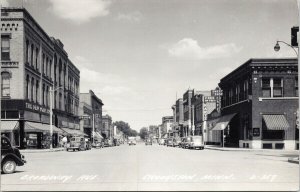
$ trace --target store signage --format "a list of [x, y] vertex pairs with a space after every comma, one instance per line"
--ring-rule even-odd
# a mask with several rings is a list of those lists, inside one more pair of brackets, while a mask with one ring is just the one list
[[208, 103], [215, 102], [216, 102], [216, 100], [214, 96], [206, 96], [208, 97], [204, 97], [204, 102], [206, 103], [210, 102]]
[[255, 137], [259, 137], [260, 135], [260, 128], [253, 128], [253, 136]]
[[222, 96], [223, 95], [223, 91], [220, 89], [214, 89], [216, 90], [212, 90], [211, 92], [213, 96]]
[[79, 116], [79, 119], [84, 119], [82, 120], [90, 119], [90, 116], [88, 115], [82, 115], [84, 116]]
[[28, 109], [33, 110], [38, 112], [49, 113], [49, 109], [36, 104], [34, 104], [26, 102], [26, 109]]

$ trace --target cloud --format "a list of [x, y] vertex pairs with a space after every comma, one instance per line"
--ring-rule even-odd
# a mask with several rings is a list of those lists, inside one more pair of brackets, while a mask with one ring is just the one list
[[87, 22], [91, 20], [92, 18], [101, 17], [105, 16], [109, 14], [109, 8], [111, 4], [111, 0], [49, 0], [52, 5], [53, 6], [49, 9], [56, 15], [64, 19], [69, 20], [77, 24], [79, 24]]
[[1, 1], [1, 6], [4, 7], [8, 7], [9, 5], [8, 0], [1, 0], [0, 3]]
[[143, 17], [143, 16], [140, 12], [136, 11], [134, 12], [133, 12], [125, 14], [117, 14], [119, 15], [115, 18], [118, 20], [132, 23], [137, 23], [141, 21]]
[[196, 40], [189, 38], [184, 38], [175, 44], [170, 47], [169, 47], [168, 51], [169, 55], [174, 57], [186, 59], [193, 59], [198, 60], [205, 59], [220, 58], [224, 58], [229, 57], [236, 53], [240, 52], [241, 48], [238, 47], [233, 43], [213, 46], [204, 48], [200, 46]]

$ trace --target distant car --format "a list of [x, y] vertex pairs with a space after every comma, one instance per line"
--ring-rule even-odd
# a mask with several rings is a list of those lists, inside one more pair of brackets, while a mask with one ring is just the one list
[[182, 148], [188, 148], [189, 146], [190, 140], [191, 142], [191, 137], [186, 137], [184, 138], [183, 139], [181, 145]]
[[192, 136], [189, 143], [188, 144], [188, 148], [191, 149], [195, 149], [199, 148], [200, 149], [204, 149], [204, 145], [203, 138], [202, 136]]
[[16, 148], [11, 145], [10, 141], [7, 137], [3, 136], [1, 136], [1, 171], [6, 174], [10, 174], [15, 172], [16, 166], [23, 166], [26, 162], [25, 157], [20, 153], [19, 149]]
[[172, 146], [173, 146], [173, 140], [174, 139], [171, 138], [167, 139], [167, 145], [166, 143], [167, 147]]
[[146, 139], [145, 144], [146, 145], [152, 145], [152, 140], [150, 139]]
[[103, 148], [104, 146], [104, 142], [102, 141], [100, 142], [96, 142], [92, 143], [92, 147], [95, 148]]
[[158, 145], [159, 144], [160, 145], [164, 145], [164, 143], [165, 139], [159, 139]]
[[128, 144], [131, 145], [136, 145], [136, 137], [128, 137]]
[[180, 145], [181, 141], [182, 140], [178, 137], [177, 137], [173, 139], [173, 147], [178, 147]]
[[104, 147], [109, 147], [113, 146], [113, 144], [112, 140], [108, 139], [107, 138], [104, 142]]

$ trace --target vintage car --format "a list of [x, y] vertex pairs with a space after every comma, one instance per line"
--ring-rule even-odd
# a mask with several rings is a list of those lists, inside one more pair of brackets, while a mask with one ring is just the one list
[[104, 147], [109, 147], [113, 146], [113, 144], [112, 140], [108, 139], [105, 139], [104, 142]]
[[92, 146], [92, 145], [89, 139], [85, 138], [86, 146], [86, 150], [91, 150]]
[[75, 136], [71, 138], [70, 141], [67, 145], [67, 151], [71, 150], [76, 151], [76, 150], [81, 151], [86, 150], [86, 145], [85, 138], [81, 136]]
[[190, 136], [190, 141], [188, 143], [188, 145], [187, 143], [189, 149], [195, 149], [199, 148], [200, 149], [204, 149], [204, 145], [203, 138], [202, 136], [192, 136], [191, 138]]
[[177, 137], [173, 139], [173, 147], [176, 147], [180, 146], [181, 140], [179, 137]]
[[145, 144], [146, 145], [152, 145], [152, 140], [150, 139], [146, 139]]
[[9, 139], [7, 137], [3, 136], [1, 136], [1, 171], [6, 174], [14, 173], [16, 168], [16, 166], [22, 166], [26, 163], [25, 158], [20, 152], [18, 148], [12, 147], [12, 146]]
[[181, 146], [183, 148], [188, 148], [189, 146], [189, 142], [191, 141], [191, 137], [185, 137], [182, 139]]
[[136, 145], [136, 137], [128, 137], [128, 144], [131, 145]]
[[158, 141], [159, 145], [164, 145], [165, 139], [159, 139], [159, 143]]
[[166, 147], [173, 146], [173, 138], [168, 138], [167, 141], [166, 145], [168, 146]]

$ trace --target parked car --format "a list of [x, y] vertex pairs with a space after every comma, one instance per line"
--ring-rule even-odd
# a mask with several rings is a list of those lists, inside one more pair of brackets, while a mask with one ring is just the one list
[[164, 145], [164, 143], [165, 139], [160, 139], [158, 143], [160, 145]]
[[146, 139], [145, 144], [146, 145], [152, 145], [152, 140], [150, 139]]
[[177, 137], [173, 139], [173, 147], [178, 147], [180, 145], [181, 141], [182, 140], [178, 137]]
[[190, 140], [191, 142], [191, 137], [184, 137], [181, 143], [181, 147], [184, 148], [188, 148], [189, 146]]
[[70, 141], [67, 145], [67, 151], [71, 150], [76, 151], [76, 150], [81, 151], [86, 150], [86, 145], [85, 138], [81, 136], [75, 136], [71, 138]]
[[104, 142], [102, 141], [98, 142], [100, 141], [94, 141], [96, 142], [92, 143], [92, 147], [95, 148], [103, 148], [104, 146]]
[[91, 150], [92, 146], [92, 145], [89, 139], [86, 138], [85, 140], [86, 144], [86, 150]]
[[204, 147], [203, 136], [192, 136], [189, 143], [188, 144], [188, 148], [191, 149], [195, 149], [199, 148], [200, 149], [204, 149]]
[[128, 144], [131, 145], [136, 145], [136, 137], [128, 137]]
[[168, 138], [167, 141], [167, 145], [166, 143], [167, 147], [172, 146], [173, 146], [173, 138]]
[[104, 142], [104, 147], [109, 147], [113, 146], [113, 144], [112, 140], [108, 139], [105, 139]]
[[3, 136], [1, 136], [1, 171], [6, 174], [14, 173], [16, 169], [16, 166], [23, 166], [26, 162], [25, 157], [20, 153], [19, 149], [16, 148], [11, 145], [10, 141], [7, 137]]

